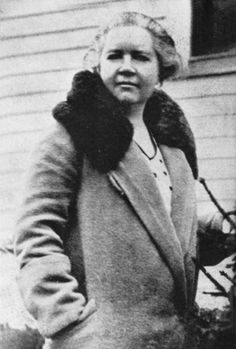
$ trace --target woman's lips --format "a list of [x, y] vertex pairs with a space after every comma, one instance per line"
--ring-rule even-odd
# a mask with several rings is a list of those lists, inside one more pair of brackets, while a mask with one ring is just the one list
[[118, 82], [117, 85], [123, 86], [127, 86], [138, 87], [138, 85], [136, 83], [123, 81], [122, 82]]

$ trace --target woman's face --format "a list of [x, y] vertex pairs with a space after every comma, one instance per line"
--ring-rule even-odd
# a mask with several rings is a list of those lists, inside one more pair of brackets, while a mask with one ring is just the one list
[[158, 82], [159, 70], [158, 60], [154, 50], [151, 35], [146, 29], [136, 26], [128, 26], [124, 27], [114, 27], [107, 35], [104, 47], [101, 53], [99, 71], [100, 75], [106, 86], [119, 101], [131, 104], [142, 104], [144, 105], [153, 92], [155, 86]]

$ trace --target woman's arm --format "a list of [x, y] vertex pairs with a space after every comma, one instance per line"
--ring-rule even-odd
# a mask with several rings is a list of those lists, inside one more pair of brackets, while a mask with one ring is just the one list
[[83, 295], [78, 292], [78, 284], [76, 280], [71, 274], [71, 267], [69, 259], [64, 253], [63, 240], [67, 232], [67, 227], [69, 207], [77, 192], [79, 178], [78, 167], [75, 151], [69, 136], [64, 128], [57, 124], [57, 129], [41, 143], [33, 155], [33, 161], [26, 182], [25, 191], [21, 205], [21, 211], [17, 224], [15, 236], [15, 251], [20, 264], [19, 285], [26, 307], [37, 321], [40, 332], [46, 337], [50, 337], [73, 322], [82, 320], [86, 315], [91, 304], [87, 304]]

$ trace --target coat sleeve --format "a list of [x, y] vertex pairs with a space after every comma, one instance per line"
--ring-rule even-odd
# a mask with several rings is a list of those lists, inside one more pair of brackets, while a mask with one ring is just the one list
[[27, 309], [37, 321], [39, 329], [43, 336], [50, 337], [74, 322], [81, 321], [93, 311], [93, 306], [90, 302], [86, 303], [84, 296], [78, 290], [78, 284], [76, 280], [71, 274], [71, 267], [70, 262], [63, 249], [63, 240], [67, 231], [67, 227], [69, 207], [76, 192], [78, 177], [78, 168], [76, 168], [76, 155], [68, 133], [63, 127], [57, 125], [57, 129], [41, 143], [33, 154], [33, 160], [26, 181], [19, 217], [17, 221], [14, 243], [15, 253], [19, 261], [20, 268], [19, 277], [19, 287]]

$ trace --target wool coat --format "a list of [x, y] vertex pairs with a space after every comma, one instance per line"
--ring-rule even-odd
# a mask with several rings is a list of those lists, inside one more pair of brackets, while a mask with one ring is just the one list
[[164, 92], [156, 91], [147, 103], [144, 114], [144, 119], [148, 128], [153, 134], [159, 146], [169, 173], [173, 189], [171, 203], [171, 215], [167, 213], [156, 182], [137, 145], [132, 139], [133, 128], [124, 115], [124, 107], [111, 95], [97, 75], [85, 71], [76, 75], [66, 101], [59, 104], [53, 111], [57, 123], [53, 132], [41, 142], [34, 154], [28, 177], [15, 236], [15, 250], [20, 262], [19, 286], [27, 308], [36, 320], [41, 334], [51, 339], [49, 348], [84, 349], [107, 349], [182, 348], [185, 336], [184, 320], [188, 311], [193, 304], [196, 290], [196, 271], [192, 258], [197, 256], [196, 232], [197, 228], [195, 185], [197, 175], [197, 165], [194, 139], [189, 126], [180, 108]]

